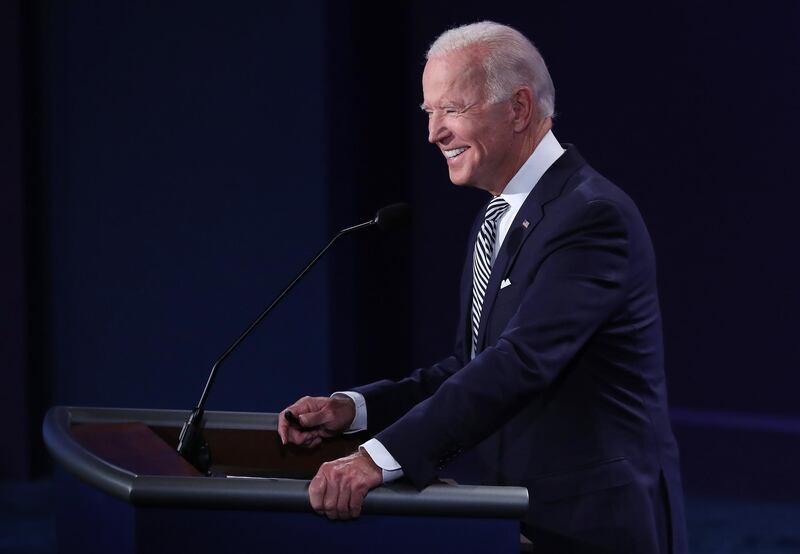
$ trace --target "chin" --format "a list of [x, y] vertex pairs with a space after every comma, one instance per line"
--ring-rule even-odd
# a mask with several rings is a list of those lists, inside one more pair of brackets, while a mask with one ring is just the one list
[[466, 176], [461, 173], [457, 173], [449, 172], [449, 178], [452, 184], [459, 186], [470, 186], [471, 182], [468, 176]]

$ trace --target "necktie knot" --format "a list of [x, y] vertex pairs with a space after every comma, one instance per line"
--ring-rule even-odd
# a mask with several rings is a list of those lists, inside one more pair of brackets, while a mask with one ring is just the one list
[[488, 204], [485, 214], [485, 220], [487, 223], [494, 222], [504, 214], [510, 206], [502, 197], [496, 197]]

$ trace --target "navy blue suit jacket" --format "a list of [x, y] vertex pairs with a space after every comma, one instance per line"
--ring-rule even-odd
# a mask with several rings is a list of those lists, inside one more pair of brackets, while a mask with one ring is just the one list
[[[403, 381], [381, 381], [355, 389], [366, 397], [368, 428], [400, 463], [407, 478], [420, 489], [435, 480], [457, 455], [470, 448], [484, 483], [528, 486], [531, 497], [530, 509], [522, 527], [541, 551], [595, 551], [648, 553], [687, 550], [677, 447], [668, 417], [660, 317], [653, 246], [639, 211], [628, 196], [586, 164], [574, 147], [569, 147], [538, 182], [513, 221], [494, 264], [483, 307], [476, 358], [470, 360], [470, 308], [472, 284], [472, 255], [483, 212], [475, 219], [461, 282], [461, 313], [454, 353], [431, 367], [419, 369]], [[512, 283], [500, 289], [505, 278]]]

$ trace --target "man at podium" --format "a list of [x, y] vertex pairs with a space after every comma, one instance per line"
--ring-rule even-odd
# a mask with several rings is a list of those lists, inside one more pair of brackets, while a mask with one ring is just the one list
[[333, 519], [358, 518], [365, 495], [379, 484], [403, 477], [420, 489], [434, 481], [448, 463], [468, 448], [477, 454], [486, 484], [525, 485], [531, 494], [530, 510], [521, 525], [537, 552], [597, 552], [662, 553], [687, 551], [678, 451], [668, 416], [660, 313], [653, 246], [639, 211], [627, 195], [588, 165], [573, 145], [559, 143], [553, 132], [554, 88], [547, 67], [534, 45], [516, 30], [490, 21], [455, 28], [440, 35], [429, 49], [422, 78], [424, 111], [429, 115], [428, 141], [441, 150], [453, 184], [483, 189], [491, 196], [472, 226], [460, 288], [462, 310], [453, 354], [398, 381], [383, 380], [327, 397], [303, 397], [279, 415], [279, 432], [283, 442], [313, 447], [330, 435], [366, 429], [373, 437], [350, 456], [324, 464], [310, 484], [309, 495], [314, 509]]

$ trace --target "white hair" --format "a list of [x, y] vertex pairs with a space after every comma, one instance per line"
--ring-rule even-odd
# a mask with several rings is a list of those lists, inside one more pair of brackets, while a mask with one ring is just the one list
[[481, 63], [486, 74], [487, 97], [490, 102], [497, 102], [510, 98], [516, 88], [523, 85], [529, 86], [536, 98], [540, 117], [552, 117], [554, 113], [554, 103], [555, 91], [549, 72], [541, 55], [533, 43], [516, 29], [490, 21], [484, 21], [457, 27], [444, 32], [435, 40], [426, 53], [425, 59], [475, 46], [485, 46], [486, 50]]

